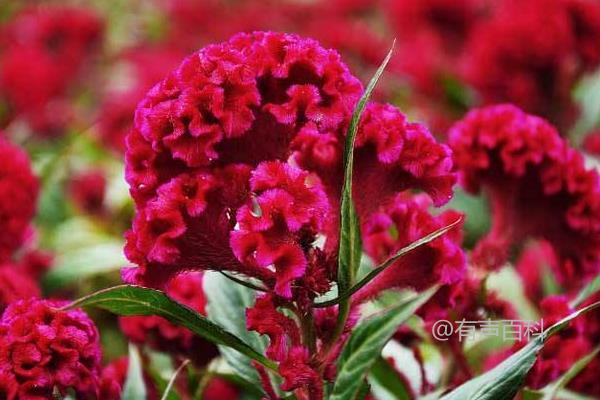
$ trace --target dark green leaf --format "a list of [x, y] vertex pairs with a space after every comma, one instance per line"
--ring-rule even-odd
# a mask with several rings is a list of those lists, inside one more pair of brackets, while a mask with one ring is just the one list
[[341, 199], [340, 232], [338, 276], [338, 284], [340, 292], [347, 290], [352, 283], [355, 274], [358, 269], [362, 252], [358, 219], [352, 199], [353, 150], [355, 140], [358, 130], [362, 114], [371, 95], [377, 83], [384, 71], [391, 58], [393, 51], [393, 45], [386, 57], [372, 78], [354, 110], [350, 124], [347, 132], [344, 153], [344, 182]]
[[401, 324], [407, 320], [411, 315], [435, 293], [438, 287], [434, 287], [405, 302], [360, 323], [352, 333], [348, 342], [344, 348], [338, 362], [338, 374], [329, 400], [351, 400], [355, 399], [360, 390], [362, 383], [374, 362], [378, 359], [383, 348]]
[[397, 400], [411, 400], [412, 398], [411, 391], [405, 385], [403, 381], [399, 378], [397, 373], [393, 367], [382, 357], [380, 356], [373, 365], [369, 375], [369, 379], [374, 385], [376, 384], [383, 388]]
[[600, 306], [600, 302], [598, 302], [575, 312], [544, 331], [544, 333], [531, 340], [527, 345], [490, 371], [465, 383], [441, 399], [446, 400], [512, 400], [521, 387], [528, 372], [535, 362], [537, 354], [543, 347], [546, 340], [569, 324], [569, 322], [583, 313], [587, 312], [596, 307]]
[[255, 360], [271, 369], [275, 369], [275, 364], [236, 336], [217, 325], [188, 307], [173, 300], [160, 291], [133, 285], [122, 285], [99, 291], [69, 304], [69, 308], [85, 306], [96, 306], [121, 315], [156, 315], [165, 318], [174, 324], [184, 326], [203, 338], [216, 344], [229, 347]]

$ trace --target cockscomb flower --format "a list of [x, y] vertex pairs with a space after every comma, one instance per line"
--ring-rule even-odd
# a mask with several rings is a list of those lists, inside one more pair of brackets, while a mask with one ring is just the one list
[[121, 155], [125, 150], [125, 137], [132, 128], [136, 106], [144, 97], [147, 91], [177, 65], [185, 54], [178, 50], [170, 47], [145, 45], [128, 49], [119, 55], [119, 62], [125, 65], [131, 76], [131, 81], [128, 85], [124, 85], [118, 80], [118, 84], [110, 85], [101, 104], [98, 119], [98, 136], [107, 147]]
[[69, 193], [73, 201], [78, 208], [84, 212], [93, 215], [100, 215], [105, 211], [104, 204], [106, 188], [107, 183], [104, 171], [97, 169], [81, 172], [72, 177], [69, 182]]
[[488, 268], [497, 268], [507, 260], [514, 246], [528, 237], [544, 239], [551, 244], [560, 261], [562, 274], [565, 279], [594, 276], [600, 269], [600, 185], [597, 172], [585, 169], [583, 157], [562, 139], [555, 128], [541, 118], [529, 115], [511, 105], [499, 105], [472, 111], [449, 131], [449, 142], [453, 150], [462, 185], [471, 193], [483, 191], [489, 200], [492, 212], [492, 229], [477, 245], [473, 253], [473, 262]]
[[[198, 366], [203, 366], [217, 354], [216, 347], [195, 335], [186, 328], [175, 325], [161, 317], [155, 316], [120, 317], [120, 326], [127, 337], [135, 343], [147, 345], [156, 350], [168, 353], [176, 357], [191, 358]], [[175, 300], [191, 308], [201, 314], [205, 315], [206, 298], [202, 289], [202, 273], [188, 273], [179, 275], [170, 281], [166, 288], [166, 293]]]
[[586, 136], [583, 142], [583, 149], [588, 153], [596, 157], [600, 156], [600, 130], [596, 130], [586, 135]]
[[[379, 275], [367, 286], [357, 293], [354, 300], [360, 302], [376, 295], [384, 290], [394, 288], [413, 288], [421, 290], [435, 283], [454, 284], [463, 278], [465, 271], [465, 256], [460, 246], [462, 238], [461, 227], [455, 227], [445, 235], [417, 249], [401, 258]], [[375, 214], [363, 226], [363, 237], [366, 253], [379, 265], [404, 247], [433, 232], [455, 222], [462, 216], [451, 209], [436, 216], [430, 215], [431, 200], [425, 195], [410, 196], [399, 195], [390, 206]]]
[[526, 245], [515, 264], [515, 267], [521, 278], [524, 288], [525, 293], [530, 300], [537, 304], [545, 297], [545, 278], [558, 279], [561, 286], [566, 287], [578, 284], [577, 280], [564, 278], [569, 276], [574, 277], [574, 271], [568, 271], [563, 275], [556, 255], [552, 247], [549, 243], [542, 240], [539, 240]]
[[473, 33], [465, 54], [465, 78], [477, 89], [485, 103], [512, 102], [528, 112], [543, 116], [563, 128], [571, 123], [576, 113], [571, 97], [572, 88], [585, 71], [595, 68], [600, 61], [597, 43], [600, 38], [598, 24], [600, 13], [600, 3], [583, 0], [530, 0], [526, 1], [506, 0], [499, 3], [489, 21], [478, 26]]
[[8, 305], [18, 300], [33, 298], [40, 298], [41, 292], [37, 282], [22, 269], [18, 265], [14, 265], [11, 263], [5, 263], [0, 265], [0, 316]]
[[38, 181], [32, 171], [29, 160], [25, 152], [9, 143], [0, 137], [0, 174], [0, 262], [7, 260], [22, 243], [27, 229], [35, 213], [39, 187]]
[[71, 107], [64, 98], [73, 81], [79, 76], [86, 62], [98, 47], [102, 36], [103, 25], [99, 17], [89, 10], [72, 7], [29, 7], [20, 12], [4, 29], [0, 49], [2, 57], [2, 65], [0, 69], [0, 87], [9, 104], [11, 111], [29, 122], [35, 133], [48, 135], [53, 134], [62, 128], [71, 111]]
[[[489, 5], [487, 1], [471, 0], [385, 0], [384, 5], [385, 14], [392, 30], [397, 36], [400, 42], [398, 54], [392, 62], [391, 68], [401, 74], [407, 76], [419, 103], [435, 103], [439, 107], [443, 98], [445, 85], [448, 79], [454, 79], [459, 73], [460, 62], [464, 48], [473, 29], [480, 22]], [[417, 51], [421, 57], [413, 57]], [[444, 104], [445, 109], [449, 109], [449, 104]], [[422, 51], [425, 47], [428, 51]]]
[[18, 301], [8, 306], [0, 319], [0, 369], [3, 375], [12, 381], [12, 390], [17, 393], [15, 398], [52, 398], [56, 390], [64, 397], [71, 389], [80, 399], [95, 399], [98, 394], [100, 363], [99, 335], [94, 323], [81, 310], [59, 310], [65, 303], [31, 299]]

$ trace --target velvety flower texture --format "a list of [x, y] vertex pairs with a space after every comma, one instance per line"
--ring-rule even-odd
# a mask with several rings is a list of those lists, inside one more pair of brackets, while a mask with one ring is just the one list
[[[195, 335], [186, 328], [173, 324], [161, 317], [155, 316], [133, 316], [131, 317], [120, 317], [120, 323], [121, 329], [132, 342], [149, 346], [153, 349], [171, 354], [176, 357], [190, 358], [197, 366], [203, 366], [217, 354], [216, 347]], [[166, 288], [166, 293], [172, 298], [193, 309], [201, 314], [205, 315], [206, 300], [202, 288], [202, 273], [188, 273], [179, 275], [169, 282]]]
[[454, 151], [455, 161], [460, 172], [461, 182], [468, 192], [476, 193], [482, 190], [489, 199], [492, 212], [492, 229], [477, 245], [473, 253], [473, 262], [489, 268], [496, 268], [507, 260], [513, 247], [529, 236], [544, 239], [551, 244], [560, 261], [561, 276], [567, 281], [580, 282], [600, 272], [600, 185], [597, 172], [585, 169], [583, 157], [561, 138], [555, 128], [542, 119], [525, 113], [512, 105], [499, 105], [472, 111], [449, 131], [449, 142]]
[[28, 157], [25, 152], [9, 143], [0, 137], [0, 184], [0, 263], [10, 258], [12, 254], [23, 242], [26, 231], [35, 213], [39, 187], [38, 181], [32, 171]]
[[[335, 307], [315, 313], [311, 306], [314, 299], [330, 289], [336, 274], [340, 197], [343, 180], [343, 151], [346, 129], [363, 88], [334, 51], [322, 48], [317, 42], [293, 35], [264, 32], [237, 35], [225, 43], [208, 46], [186, 58], [183, 63], [150, 91], [136, 110], [134, 128], [127, 138], [126, 175], [137, 208], [132, 229], [127, 235], [126, 256], [138, 266], [124, 271], [124, 280], [160, 287], [175, 275], [187, 270], [220, 270], [240, 273], [260, 280], [266, 290], [246, 312], [248, 329], [269, 336], [268, 357], [278, 362], [284, 390], [294, 391], [298, 398], [316, 400], [323, 396], [323, 379], [330, 380], [335, 376], [335, 359], [355, 319], [351, 317], [338, 338], [320, 327], [336, 325], [337, 313]], [[359, 217], [363, 222], [403, 191], [414, 190], [426, 192], [437, 207], [449, 201], [455, 180], [449, 148], [436, 142], [424, 126], [411, 122], [392, 105], [370, 103], [360, 123], [355, 152], [354, 196]], [[284, 306], [303, 319], [317, 321], [317, 334], [307, 342], [297, 321], [279, 311]], [[443, 270], [437, 278], [450, 279]], [[267, 378], [264, 389], [271, 394]]]
[[[291, 35], [258, 32], [253, 34], [239, 34], [226, 43], [208, 46], [187, 58], [179, 67], [151, 90], [137, 108], [134, 129], [127, 139], [127, 177], [137, 208], [133, 229], [127, 235], [126, 255], [140, 267], [125, 274], [127, 278], [155, 286], [184, 269], [215, 269], [237, 271], [261, 279], [281, 296], [290, 297], [292, 281], [304, 275], [308, 262], [307, 247], [319, 232], [328, 234], [328, 248], [335, 248], [340, 191], [342, 183], [342, 150], [346, 127], [362, 86], [348, 71], [336, 52], [321, 48], [316, 42]], [[356, 170], [356, 196], [359, 213], [365, 216], [400, 191], [411, 188], [421, 188], [431, 193], [437, 205], [450, 199], [453, 178], [448, 148], [438, 144], [423, 126], [406, 121], [402, 113], [390, 106], [373, 104], [368, 107], [357, 143]]]
[[2, 60], [0, 67], [0, 87], [2, 94], [6, 99], [13, 114], [23, 118], [31, 125], [35, 134], [51, 135], [60, 132], [72, 112], [71, 107], [64, 99], [71, 84], [80, 74], [85, 63], [98, 47], [102, 36], [103, 26], [99, 17], [92, 12], [81, 8], [55, 6], [57, 7], [27, 7], [16, 16], [2, 31], [2, 38], [0, 42], [0, 53]]
[[600, 5], [597, 1], [577, 0], [504, 0], [499, 2], [490, 19], [475, 29], [465, 52], [465, 75], [467, 80], [475, 86], [486, 103], [511, 102], [529, 112], [544, 116], [563, 128], [572, 122], [575, 112], [571, 97], [572, 88], [585, 71], [592, 70], [600, 64], [598, 45], [600, 38]]
[[[463, 279], [465, 272], [465, 256], [460, 246], [462, 238], [461, 226], [457, 226], [447, 234], [417, 249], [403, 257], [379, 275], [367, 286], [357, 293], [353, 300], [359, 302], [376, 295], [386, 289], [411, 287], [421, 291], [434, 283], [453, 284]], [[451, 209], [437, 216], [432, 216], [428, 211], [432, 204], [430, 198], [424, 195], [410, 196], [400, 195], [391, 204], [382, 211], [373, 215], [364, 225], [363, 232], [364, 244], [367, 254], [379, 265], [402, 248], [431, 233], [458, 220], [462, 216]]]
[[29, 299], [18, 301], [8, 306], [0, 319], [0, 369], [4, 382], [10, 382], [6, 399], [52, 399], [55, 388], [64, 396], [68, 390], [73, 390], [78, 399], [96, 399], [98, 394], [100, 363], [100, 352], [98, 331], [92, 321], [80, 310], [62, 311], [58, 309], [65, 303]]

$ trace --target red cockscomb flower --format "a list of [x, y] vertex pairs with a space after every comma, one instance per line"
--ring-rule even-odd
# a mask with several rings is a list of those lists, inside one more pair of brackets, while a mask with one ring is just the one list
[[12, 388], [16, 393], [18, 398], [51, 398], [57, 389], [64, 397], [68, 390], [73, 390], [78, 399], [97, 399], [100, 368], [100, 352], [98, 331], [92, 321], [80, 310], [65, 311], [58, 309], [63, 303], [40, 300], [22, 300], [9, 305], [0, 319], [0, 370], [15, 384]]
[[492, 212], [492, 229], [477, 245], [473, 253], [474, 262], [489, 268], [496, 268], [506, 261], [513, 246], [530, 236], [547, 240], [552, 245], [561, 263], [561, 282], [576, 284], [600, 271], [600, 184], [597, 172], [585, 169], [583, 157], [562, 139], [554, 128], [541, 118], [529, 115], [510, 105], [500, 105], [472, 111], [452, 128], [449, 134], [449, 142], [454, 151], [455, 159], [463, 185], [469, 192], [476, 193], [482, 190], [490, 200]]
[[22, 300], [32, 298], [39, 298], [41, 294], [40, 289], [36, 281], [17, 265], [7, 263], [0, 265], [0, 316], [7, 306], [18, 300]]
[[[341, 62], [337, 53], [321, 48], [316, 42], [290, 35], [268, 33], [239, 34], [225, 44], [208, 46], [185, 60], [182, 65], [151, 90], [136, 112], [136, 127], [128, 137], [127, 176], [138, 209], [132, 230], [128, 233], [127, 256], [140, 266], [133, 278], [155, 286], [182, 269], [221, 269], [237, 271], [262, 279], [280, 295], [290, 297], [290, 283], [304, 274], [307, 262], [306, 247], [320, 231], [327, 234], [328, 248], [335, 248], [340, 191], [342, 183], [342, 145], [352, 109], [360, 93], [360, 85]], [[366, 110], [357, 140], [356, 163], [356, 202], [360, 217], [364, 218], [400, 191], [419, 187], [429, 193], [437, 206], [450, 199], [454, 177], [448, 148], [439, 144], [422, 125], [411, 123], [393, 106], [372, 104]], [[290, 156], [301, 169], [283, 164]], [[326, 213], [323, 191], [327, 195], [330, 211]], [[277, 242], [285, 243], [274, 251]], [[256, 184], [262, 174], [264, 183]]]
[[[451, 284], [461, 281], [465, 272], [465, 256], [460, 246], [462, 238], [461, 227], [455, 227], [449, 233], [406, 255], [376, 277], [374, 281], [360, 291], [354, 300], [359, 302], [374, 296], [386, 289], [411, 287], [421, 290], [434, 283]], [[434, 217], [428, 212], [432, 202], [427, 196], [421, 195], [412, 197], [400, 195], [390, 206], [375, 214], [364, 224], [363, 231], [365, 250], [377, 263], [382, 263], [402, 248], [434, 231], [457, 221], [460, 217], [460, 213], [450, 210]]]
[[[171, 354], [176, 357], [184, 357], [192, 359], [196, 365], [203, 366], [217, 354], [216, 347], [195, 335], [186, 328], [175, 325], [161, 317], [155, 316], [120, 317], [120, 326], [127, 337], [133, 342], [147, 345], [157, 350]], [[205, 315], [206, 300], [202, 287], [202, 273], [189, 273], [179, 275], [168, 283], [166, 293], [172, 298], [193, 309], [201, 314]]]
[[83, 172], [71, 177], [69, 184], [69, 190], [71, 198], [77, 207], [86, 213], [94, 215], [100, 215], [105, 211], [104, 206], [104, 202], [107, 182], [104, 171], [98, 169]]
[[68, 120], [71, 106], [64, 100], [68, 87], [79, 74], [86, 61], [100, 42], [103, 29], [102, 23], [97, 15], [86, 9], [67, 7], [28, 7], [13, 19], [4, 29], [0, 49], [2, 60], [0, 64], [0, 87], [14, 113], [28, 121], [35, 133], [48, 135], [57, 133]]
[[9, 258], [12, 254], [23, 242], [25, 233], [35, 212], [39, 188], [38, 180], [33, 174], [28, 157], [25, 152], [0, 138], [0, 181], [0, 262]]
[[600, 130], [594, 131], [586, 135], [583, 143], [583, 147], [585, 151], [596, 157], [600, 156]]
[[583, 0], [531, 0], [525, 1], [505, 0], [497, 7], [490, 20], [480, 25], [471, 36], [471, 41], [466, 51], [465, 70], [466, 79], [476, 87], [485, 103], [511, 102], [529, 112], [544, 116], [563, 128], [572, 122], [575, 112], [571, 97], [571, 89], [585, 70], [593, 69], [600, 61], [597, 46], [600, 34], [597, 21], [600, 17], [600, 4]]
[[[551, 276], [554, 278], [563, 278], [557, 257], [551, 245], [543, 240], [539, 240], [529, 244], [524, 248], [515, 264], [516, 269], [520, 276], [523, 284], [525, 293], [529, 299], [535, 303], [539, 303], [544, 296], [544, 276]], [[565, 274], [573, 276], [573, 272]], [[564, 284], [568, 282], [560, 282]]]

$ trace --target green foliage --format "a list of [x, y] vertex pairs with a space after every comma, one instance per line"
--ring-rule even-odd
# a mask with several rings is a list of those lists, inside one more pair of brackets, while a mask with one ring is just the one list
[[[264, 353], [267, 345], [267, 339], [246, 329], [245, 309], [254, 304], [255, 294], [251, 289], [235, 283], [231, 281], [226, 277], [216, 272], [207, 272], [204, 276], [204, 290], [208, 301], [207, 308], [208, 318], [243, 340], [259, 352]], [[234, 371], [247, 381], [260, 387], [260, 381], [256, 370], [252, 367], [250, 358], [225, 346], [219, 346], [220, 352]]]
[[156, 290], [133, 285], [122, 285], [99, 291], [84, 297], [70, 304], [68, 308], [87, 306], [96, 306], [120, 315], [130, 316], [135, 315], [155, 315], [160, 316], [177, 325], [184, 326], [203, 338], [216, 344], [232, 348], [271, 369], [275, 369], [275, 365], [263, 355], [236, 336], [189, 308], [171, 299], [163, 292]]
[[513, 399], [520, 389], [528, 372], [533, 365], [539, 352], [543, 347], [547, 339], [564, 328], [575, 318], [582, 314], [600, 306], [600, 301], [573, 313], [549, 328], [542, 334], [532, 340], [520, 350], [504, 361], [493, 369], [465, 383], [447, 395], [442, 397], [441, 400], [509, 400]]
[[435, 293], [438, 287], [434, 287], [382, 313], [364, 321], [355, 328], [343, 350], [338, 362], [338, 374], [330, 400], [355, 400], [360, 391], [362, 383], [381, 353], [382, 349], [399, 327], [403, 323], [422, 305]]

